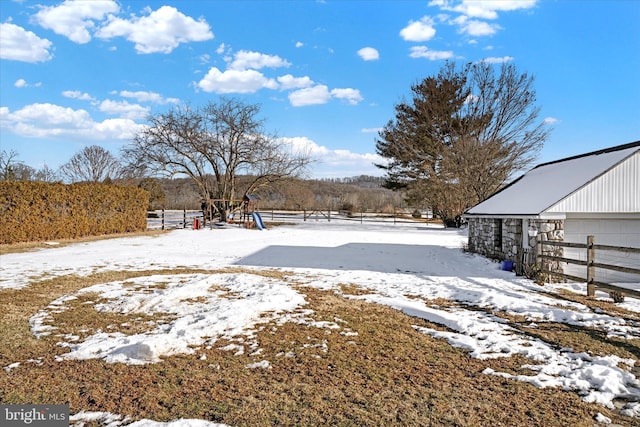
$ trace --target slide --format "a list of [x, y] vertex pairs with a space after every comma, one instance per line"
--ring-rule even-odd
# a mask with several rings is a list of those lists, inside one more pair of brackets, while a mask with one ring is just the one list
[[254, 222], [259, 230], [263, 230], [266, 229], [266, 228], [259, 213], [257, 212], [252, 212], [252, 217]]

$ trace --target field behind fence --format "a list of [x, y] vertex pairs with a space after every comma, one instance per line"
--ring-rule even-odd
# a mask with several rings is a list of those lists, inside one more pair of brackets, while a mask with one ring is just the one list
[[[257, 210], [264, 222], [274, 224], [291, 223], [291, 224], [309, 221], [324, 222], [363, 224], [374, 224], [388, 225], [427, 222], [435, 224], [442, 224], [439, 220], [424, 218], [415, 218], [403, 211], [399, 211], [394, 214], [367, 212], [358, 213], [327, 210], [299, 210], [295, 211], [283, 210]], [[172, 229], [193, 228], [196, 220], [203, 221], [203, 211], [195, 210], [158, 210], [150, 213], [147, 222], [148, 229]], [[234, 224], [241, 226], [251, 222], [250, 218], [243, 218], [241, 213], [235, 213], [229, 222], [229, 226]], [[213, 223], [206, 223], [205, 227], [212, 227], [217, 222], [215, 219]]]

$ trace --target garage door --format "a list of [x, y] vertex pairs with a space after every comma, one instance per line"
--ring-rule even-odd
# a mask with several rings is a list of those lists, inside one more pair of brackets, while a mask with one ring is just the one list
[[[586, 243], [588, 235], [593, 235], [596, 244], [640, 248], [640, 219], [589, 219], [567, 218], [565, 222], [565, 234], [564, 238], [565, 242]], [[640, 268], [640, 254], [598, 250], [596, 254], [596, 262], [636, 268]], [[596, 280], [608, 283], [640, 283], [640, 275], [636, 275], [601, 269], [596, 269]], [[580, 249], [564, 248], [565, 257], [586, 260], [586, 250]], [[566, 273], [586, 278], [586, 267], [569, 265], [565, 269]]]

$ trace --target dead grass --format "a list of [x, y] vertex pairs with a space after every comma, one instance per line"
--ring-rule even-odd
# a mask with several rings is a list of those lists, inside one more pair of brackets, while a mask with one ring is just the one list
[[[66, 351], [57, 346], [54, 336], [35, 340], [29, 330], [28, 319], [55, 298], [94, 284], [152, 274], [200, 273], [205, 271], [177, 269], [166, 271], [99, 273], [86, 278], [69, 276], [42, 282], [20, 290], [0, 290], [0, 311], [2, 315], [0, 342], [0, 367], [20, 360], [23, 364], [6, 372], [0, 369], [0, 403], [69, 403], [71, 411], [104, 411], [161, 421], [183, 418], [198, 418], [234, 425], [326, 425], [359, 426], [365, 425], [444, 426], [594, 426], [594, 415], [599, 412], [626, 426], [633, 422], [601, 406], [582, 402], [577, 394], [554, 389], [541, 389], [519, 382], [482, 374], [487, 367], [504, 372], [523, 373], [520, 365], [531, 362], [517, 357], [482, 361], [470, 358], [467, 353], [415, 330], [413, 325], [434, 326], [384, 306], [344, 298], [332, 292], [302, 287], [297, 288], [306, 295], [315, 320], [337, 322], [341, 329], [325, 329], [293, 323], [267, 325], [255, 335], [263, 353], [252, 356], [249, 348], [241, 355], [219, 349], [229, 342], [218, 341], [211, 349], [198, 349], [196, 354], [166, 358], [161, 363], [139, 366], [108, 364], [98, 360], [55, 362], [54, 355]], [[54, 323], [69, 330], [104, 328], [111, 324], [131, 323], [131, 331], [144, 327], [145, 317], [137, 320], [117, 315], [102, 319], [91, 311], [95, 295], [87, 294], [67, 311], [57, 315]], [[563, 325], [547, 325], [526, 333], [537, 334], [543, 340], [585, 349], [596, 348], [626, 357], [635, 353], [588, 331], [576, 331]], [[286, 279], [286, 272], [233, 269], [239, 271]], [[263, 360], [270, 360], [270, 369], [248, 369], [246, 365]], [[357, 288], [346, 284], [341, 291], [352, 294]], [[212, 274], [231, 271], [208, 271]]]
[[640, 321], [640, 314], [629, 311], [616, 304], [612, 299], [600, 300], [563, 289], [560, 289], [557, 294], [548, 294], [551, 296], [569, 301], [577, 302], [583, 304], [593, 310], [613, 316], [617, 317], [621, 317], [627, 320], [634, 321]]
[[150, 236], [156, 236], [167, 232], [166, 231], [160, 230], [147, 230], [145, 231], [133, 232], [94, 236], [88, 236], [71, 239], [60, 239], [53, 241], [24, 242], [9, 244], [0, 244], [0, 255], [12, 253], [18, 253], [27, 252], [39, 249], [55, 247], [62, 247], [72, 244], [119, 238], [127, 237]]

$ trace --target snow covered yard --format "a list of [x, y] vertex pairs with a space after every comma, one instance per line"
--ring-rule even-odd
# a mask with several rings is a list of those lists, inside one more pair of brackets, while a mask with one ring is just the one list
[[[10, 391], [28, 370], [72, 366], [77, 370], [110, 369], [121, 374], [123, 384], [148, 375], [156, 385], [158, 372], [177, 360], [207, 368], [207, 377], [229, 368], [212, 359], [220, 352], [230, 356], [226, 363], [242, 363], [238, 368], [248, 388], [258, 378], [298, 373], [303, 353], [306, 370], [318, 360], [330, 361], [322, 369], [342, 369], [332, 357], [349, 365], [342, 357], [364, 342], [368, 324], [355, 322], [370, 310], [407, 323], [419, 340], [412, 356], [425, 354], [413, 373], [395, 372], [418, 387], [419, 369], [448, 360], [467, 360], [475, 380], [497, 389], [515, 387], [528, 392], [579, 397], [585, 426], [595, 422], [640, 423], [640, 382], [636, 365], [640, 356], [640, 301], [628, 297], [623, 304], [613, 305], [604, 293], [598, 295], [601, 301], [586, 301], [581, 284], [539, 286], [530, 281], [499, 269], [497, 263], [461, 251], [465, 231], [429, 227], [423, 224], [370, 225], [311, 222], [259, 231], [232, 227], [210, 230], [179, 230], [160, 235], [104, 240], [0, 256], [0, 293], [4, 310], [3, 327], [20, 311], [14, 302], [33, 292], [45, 302], [28, 313], [28, 331], [41, 342], [55, 343], [55, 354], [20, 353], [21, 343], [3, 342], [4, 353], [0, 355], [0, 402], [20, 403], [20, 395]], [[128, 424], [145, 411], [122, 404], [95, 404], [83, 408], [71, 404], [74, 423], [93, 422], [114, 426]], [[370, 349], [372, 354], [360, 353], [364, 365], [369, 358], [383, 357], [381, 364], [397, 358], [390, 370], [411, 362], [390, 342]], [[202, 419], [195, 420], [187, 407], [171, 425], [215, 425]], [[545, 419], [530, 414], [530, 425], [565, 424], [562, 412]], [[72, 291], [47, 295], [46, 283], [62, 285], [76, 281]], [[367, 372], [361, 386], [376, 389], [375, 372]], [[474, 423], [493, 420], [489, 409], [479, 409]], [[305, 342], [287, 336], [289, 329], [304, 328]], [[425, 395], [412, 397], [426, 403], [424, 408], [439, 414]], [[436, 421], [417, 410], [411, 419]], [[599, 345], [584, 349], [581, 335]], [[445, 344], [432, 355], [428, 346], [433, 342]], [[204, 374], [196, 369], [186, 381], [195, 381]], [[222, 409], [209, 420], [224, 420]], [[157, 425], [148, 419], [135, 425]], [[448, 381], [432, 376], [433, 383]], [[101, 281], [117, 273], [126, 275]], [[310, 385], [321, 380], [309, 376]], [[340, 388], [345, 395], [352, 384]], [[83, 387], [71, 381], [66, 387]], [[402, 340], [389, 334], [386, 340]]]

